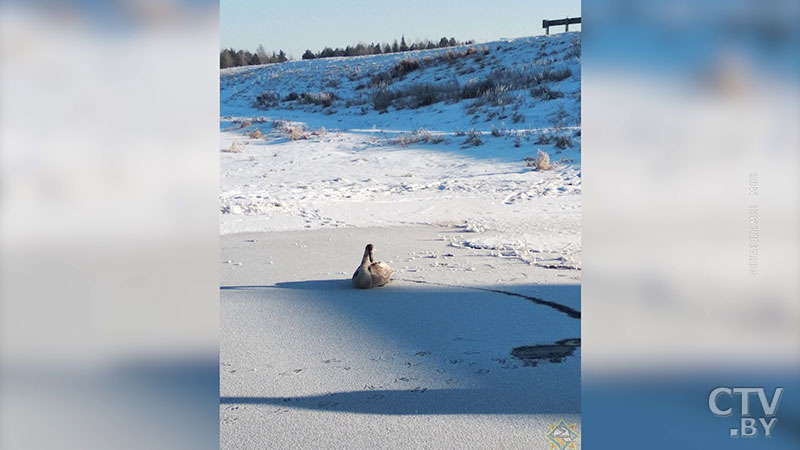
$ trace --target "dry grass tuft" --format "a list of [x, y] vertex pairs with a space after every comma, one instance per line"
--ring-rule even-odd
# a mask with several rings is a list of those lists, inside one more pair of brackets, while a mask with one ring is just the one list
[[220, 151], [227, 153], [242, 153], [244, 150], [244, 146], [238, 141], [233, 141], [229, 149], [223, 149]]
[[394, 145], [399, 145], [403, 147], [419, 143], [423, 143], [438, 144], [445, 141], [444, 137], [440, 135], [435, 135], [423, 128], [421, 128], [412, 133], [405, 133], [400, 135], [395, 138], [388, 140], [388, 143]]
[[539, 148], [536, 158], [528, 157], [526, 159], [528, 166], [540, 171], [547, 170], [551, 169], [550, 159], [548, 154], [540, 149]]

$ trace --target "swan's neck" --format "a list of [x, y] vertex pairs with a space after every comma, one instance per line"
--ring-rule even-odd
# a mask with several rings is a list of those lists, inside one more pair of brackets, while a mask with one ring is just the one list
[[363, 254], [361, 265], [364, 266], [368, 266], [372, 261], [372, 256], [370, 252], [366, 250], [365, 249], [364, 256]]

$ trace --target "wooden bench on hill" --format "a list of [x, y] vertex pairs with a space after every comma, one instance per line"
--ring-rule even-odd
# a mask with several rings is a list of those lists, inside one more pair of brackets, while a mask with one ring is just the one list
[[581, 17], [576, 18], [570, 18], [554, 20], [549, 20], [545, 19], [542, 23], [543, 28], [546, 29], [546, 34], [549, 35], [549, 26], [565, 25], [565, 31], [568, 32], [570, 24], [581, 24]]

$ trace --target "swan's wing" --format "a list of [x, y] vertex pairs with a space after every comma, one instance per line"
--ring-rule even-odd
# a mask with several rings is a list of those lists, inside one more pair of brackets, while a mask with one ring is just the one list
[[360, 289], [371, 288], [373, 283], [371, 273], [367, 270], [366, 272], [363, 267], [359, 267], [355, 272], [352, 278], [353, 286]]
[[376, 286], [381, 286], [387, 284], [390, 280], [391, 277], [395, 270], [387, 264], [382, 262], [375, 262], [369, 266], [369, 270], [374, 284]]

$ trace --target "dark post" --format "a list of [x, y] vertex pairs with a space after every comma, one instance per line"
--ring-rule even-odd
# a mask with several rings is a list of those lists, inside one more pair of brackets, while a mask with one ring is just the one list
[[546, 30], [546, 34], [549, 35], [549, 25], [548, 20], [543, 20], [542, 25]]

